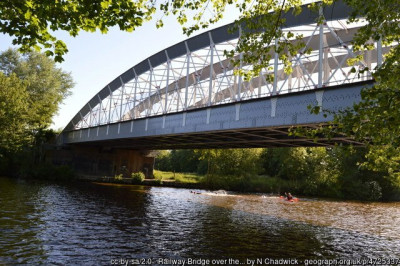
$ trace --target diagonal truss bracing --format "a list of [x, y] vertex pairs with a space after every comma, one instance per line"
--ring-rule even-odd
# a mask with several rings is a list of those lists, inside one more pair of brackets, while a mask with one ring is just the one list
[[[66, 128], [68, 130], [87, 128], [123, 121], [131, 120], [207, 107], [216, 105], [313, 89], [372, 79], [370, 70], [382, 62], [382, 55], [389, 48], [382, 48], [379, 42], [375, 44], [375, 50], [364, 51], [364, 59], [353, 66], [348, 65], [348, 59], [358, 56], [352, 49], [351, 41], [360, 26], [346, 25], [342, 19], [348, 14], [327, 11], [332, 20], [317, 24], [308, 18], [302, 23], [288, 21], [289, 27], [282, 30], [302, 34], [302, 40], [284, 40], [294, 43], [301, 41], [306, 46], [291, 58], [293, 72], [285, 73], [283, 65], [276, 54], [271, 54], [270, 66], [274, 69], [263, 69], [258, 76], [246, 82], [242, 77], [234, 75], [235, 68], [230, 60], [224, 57], [224, 51], [234, 49], [239, 41], [239, 33], [226, 34], [222, 37], [219, 31], [227, 31], [228, 26], [222, 27], [170, 47], [147, 59], [121, 75], [102, 90], [75, 116]], [[253, 67], [241, 61], [239, 67], [249, 70]], [[267, 75], [274, 75], [274, 82], [268, 82]], [[242, 54], [237, 54], [234, 59], [241, 60]]]

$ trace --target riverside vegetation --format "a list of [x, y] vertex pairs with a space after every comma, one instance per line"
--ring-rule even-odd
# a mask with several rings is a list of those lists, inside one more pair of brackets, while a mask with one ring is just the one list
[[60, 104], [69, 94], [74, 84], [71, 75], [58, 68], [53, 60], [40, 53], [32, 52], [21, 54], [14, 49], [9, 49], [0, 53], [0, 175], [26, 177], [36, 177], [40, 178], [53, 177], [69, 179], [73, 173], [68, 167], [44, 164], [44, 145], [55, 141], [57, 132], [49, 127], [52, 122], [52, 117], [58, 110]]
[[400, 183], [387, 172], [370, 170], [363, 165], [367, 148], [339, 147], [325, 148], [290, 148], [256, 149], [181, 150], [161, 151], [156, 159], [154, 175], [157, 180], [174, 180], [185, 183], [199, 183], [210, 189], [221, 189], [248, 192], [281, 193], [289, 191], [298, 195], [317, 196], [346, 199], [367, 200], [400, 200]]

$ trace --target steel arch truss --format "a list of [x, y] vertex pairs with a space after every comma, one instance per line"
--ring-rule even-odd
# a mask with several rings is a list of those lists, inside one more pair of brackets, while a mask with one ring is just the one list
[[[235, 68], [228, 58], [224, 58], [224, 50], [231, 50], [235, 48], [239, 39], [239, 33], [235, 33], [223, 38], [218, 38], [218, 32], [221, 28], [201, 35], [201, 45], [192, 45], [193, 38], [178, 44], [165, 50], [133, 67], [108, 85], [87, 103], [68, 125], [66, 130], [75, 130], [142, 118], [167, 114], [222, 104], [307, 90], [373, 79], [370, 71], [382, 62], [382, 54], [387, 48], [383, 49], [380, 43], [375, 43], [375, 49], [363, 52], [364, 59], [353, 66], [348, 64], [348, 59], [356, 57], [359, 53], [354, 53], [351, 41], [360, 26], [349, 27], [338, 14], [336, 20], [326, 21], [319, 25], [315, 23], [302, 24], [296, 23], [283, 30], [302, 34], [305, 46], [297, 55], [290, 58], [292, 64], [293, 72], [289, 74], [285, 73], [282, 62], [276, 54], [271, 54], [270, 68], [261, 70], [259, 76], [245, 82], [241, 76], [234, 75]], [[252, 65], [245, 65], [240, 54], [234, 57], [238, 60], [242, 60], [240, 66], [244, 69], [252, 69]], [[267, 75], [274, 75], [274, 82], [268, 82]], [[294, 39], [285, 41], [295, 42], [299, 40]], [[179, 48], [180, 52], [175, 52]]]

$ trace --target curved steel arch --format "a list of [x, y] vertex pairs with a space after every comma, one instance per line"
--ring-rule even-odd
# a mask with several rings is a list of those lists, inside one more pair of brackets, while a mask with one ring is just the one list
[[[124, 86], [133, 80], [137, 79], [143, 74], [167, 63], [168, 70], [171, 61], [178, 58], [210, 46], [210, 43], [216, 45], [239, 38], [239, 32], [230, 33], [229, 30], [233, 24], [229, 24], [204, 33], [181, 42], [157, 53], [129, 69], [116, 78], [95, 95], [74, 117], [68, 124], [64, 130], [72, 130], [83, 126], [77, 126], [93, 109], [95, 106], [100, 105], [98, 119], [100, 120], [102, 105], [102, 101], [109, 97], [110, 101], [109, 105], [110, 109], [109, 117], [111, 117], [111, 109], [113, 102], [111, 98], [114, 92], [121, 88], [124, 90]], [[315, 12], [311, 12], [307, 8], [303, 8], [303, 12], [297, 16], [293, 16], [291, 12], [285, 14], [286, 23], [284, 28], [291, 28], [315, 23], [318, 16]], [[336, 4], [325, 9], [323, 13], [327, 21], [333, 21], [347, 18], [350, 14], [350, 10], [343, 2], [336, 2]], [[207, 66], [202, 69], [199, 75], [196, 71], [188, 73], [193, 76], [200, 75], [200, 76], [197, 81], [203, 81], [209, 79], [210, 85], [213, 79], [211, 72], [221, 72], [232, 71], [234, 69], [223, 65], [221, 61], [209, 64], [208, 68], [214, 68], [214, 65], [221, 64], [221, 68], [213, 71], [208, 70], [204, 71], [205, 73], [202, 77], [203, 71]], [[134, 119], [131, 113], [136, 111], [138, 112], [145, 109], [146, 101], [150, 105], [155, 97], [159, 97], [160, 102], [162, 101], [160, 94], [148, 92], [148, 97], [143, 99], [138, 105], [134, 105], [132, 110], [129, 110], [127, 119]], [[181, 82], [186, 78], [186, 88], [189, 78], [187, 74], [185, 77], [170, 83], [167, 82], [167, 88], [158, 88], [158, 92], [164, 90], [165, 97], [168, 97], [168, 86]], [[306, 64], [302, 64], [296, 71], [307, 72], [307, 68]], [[250, 81], [249, 84], [261, 82], [262, 74], [258, 79]], [[89, 122], [85, 127], [90, 127], [94, 124], [98, 125], [102, 123], [93, 123]], [[151, 77], [154, 73], [150, 73], [150, 87], [152, 86]], [[219, 97], [228, 97], [221, 92]], [[279, 74], [277, 71], [275, 74], [280, 75], [283, 71], [281, 69]], [[115, 122], [108, 118], [108, 123]], [[122, 106], [120, 116], [122, 120]], [[338, 60], [332, 57], [329, 60]], [[183, 88], [182, 84], [177, 87]], [[312, 69], [311, 75], [314, 73]], [[205, 104], [198, 104], [202, 106]]]

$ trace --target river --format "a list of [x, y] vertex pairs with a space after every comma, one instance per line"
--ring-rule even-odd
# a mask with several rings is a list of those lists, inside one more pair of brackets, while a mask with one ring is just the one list
[[204, 191], [197, 195], [186, 189], [91, 183], [79, 183], [63, 184], [51, 182], [0, 178], [0, 265], [28, 264], [77, 265], [105, 265], [127, 263], [131, 265], [143, 262], [154, 265], [170, 265], [176, 260], [183, 262], [234, 265], [238, 263], [248, 264], [252, 260], [262, 266], [276, 259], [288, 258], [297, 259], [301, 265], [306, 260], [370, 258], [400, 263], [400, 212], [400, 203], [369, 203], [303, 198], [298, 202], [290, 203], [273, 196], [258, 194], [240, 194], [234, 193], [220, 194]]

